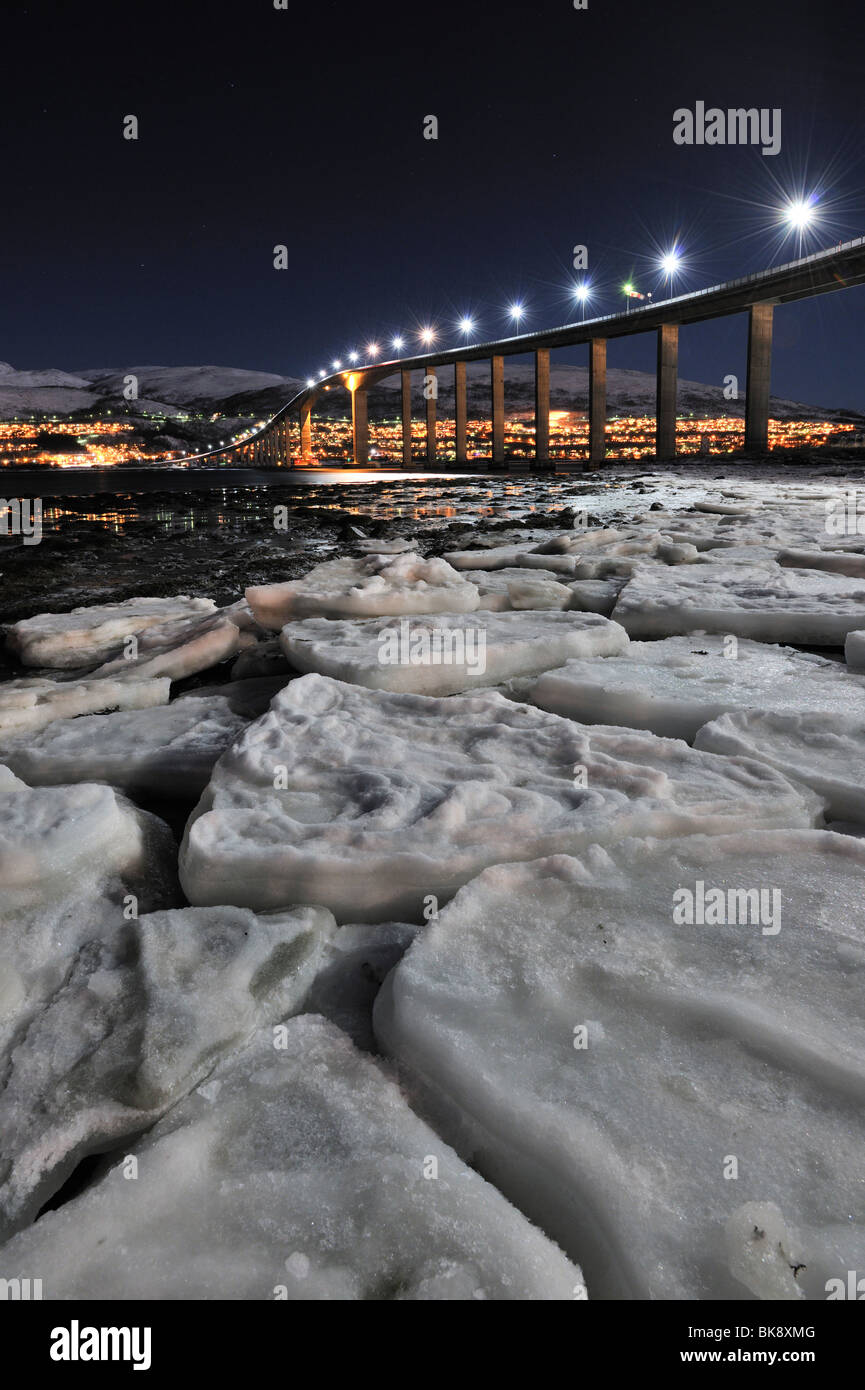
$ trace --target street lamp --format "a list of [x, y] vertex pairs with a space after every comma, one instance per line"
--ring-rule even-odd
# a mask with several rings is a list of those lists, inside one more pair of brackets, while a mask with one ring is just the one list
[[392, 346], [398, 351], [402, 349], [404, 345], [404, 339], [400, 336], [395, 336], [392, 341]]
[[574, 292], [575, 296], [579, 301], [581, 305], [581, 317], [584, 321], [585, 315], [585, 306], [587, 298], [589, 294], [589, 286], [584, 282], [575, 287]]
[[510, 307], [508, 312], [512, 320], [513, 320], [518, 326], [524, 314], [524, 306], [519, 302], [515, 302]]
[[460, 320], [459, 329], [467, 339], [474, 331], [475, 326], [473, 321], [470, 317], [466, 316]]
[[670, 297], [672, 297], [673, 291], [673, 280], [679, 266], [681, 258], [676, 247], [662, 258], [660, 267], [669, 281], [670, 289]]

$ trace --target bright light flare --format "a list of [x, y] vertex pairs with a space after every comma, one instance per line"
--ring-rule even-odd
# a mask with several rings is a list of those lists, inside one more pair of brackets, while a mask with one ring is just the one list
[[333, 370], [338, 370], [341, 368], [342, 364], [341, 360], [335, 358], [332, 364]]
[[525, 311], [523, 304], [515, 301], [509, 308], [509, 316], [514, 322], [519, 323], [523, 316]]
[[474, 321], [469, 317], [463, 317], [459, 323], [459, 328], [462, 333], [467, 336], [473, 333], [475, 328]]
[[574, 294], [576, 298], [582, 302], [588, 297], [589, 289], [586, 284], [582, 283], [574, 287]]
[[784, 210], [784, 219], [792, 230], [802, 231], [814, 220], [815, 210], [810, 200], [801, 199], [790, 202]]
[[661, 261], [661, 268], [667, 276], [671, 276], [676, 272], [679, 266], [681, 258], [678, 252], [674, 249], [663, 257]]
[[436, 335], [435, 330], [428, 326], [420, 331], [419, 336], [422, 342], [428, 345], [434, 342]]
[[352, 362], [358, 362], [358, 353], [355, 351], [351, 351], [349, 354], [349, 360]]

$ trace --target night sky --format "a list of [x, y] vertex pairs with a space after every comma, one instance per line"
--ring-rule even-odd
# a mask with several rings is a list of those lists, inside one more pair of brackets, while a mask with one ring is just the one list
[[[447, 343], [460, 341], [454, 323], [471, 311], [484, 338], [505, 334], [509, 302], [525, 300], [527, 330], [575, 319], [573, 246], [586, 243], [596, 313], [622, 307], [621, 282], [659, 291], [658, 255], [678, 241], [684, 258], [681, 290], [710, 284], [799, 255], [795, 236], [784, 237], [778, 211], [792, 194], [818, 194], [822, 220], [805, 250], [865, 233], [865, 124], [862, 116], [864, 7], [852, 4], [738, 0], [708, 5], [591, 0], [583, 12], [569, 0], [472, 0], [374, 4], [249, 0], [234, 5], [146, 0], [139, 4], [7, 4], [3, 12], [2, 358], [19, 368], [214, 363], [308, 376], [367, 341], [435, 323]], [[773, 393], [809, 402], [865, 409], [864, 288], [781, 308], [776, 315]], [[782, 151], [774, 158], [747, 146], [683, 147], [673, 144], [673, 111], [701, 100], [708, 106], [782, 108]], [[682, 330], [680, 376], [710, 382], [745, 370], [744, 316]], [[610, 366], [652, 368], [656, 343], [651, 336], [610, 344]], [[139, 140], [123, 139], [123, 117], [138, 116]], [[273, 269], [273, 246], [288, 247], [289, 270]], [[424, 116], [439, 118], [439, 140], [423, 139]], [[552, 360], [584, 362], [585, 348]]]

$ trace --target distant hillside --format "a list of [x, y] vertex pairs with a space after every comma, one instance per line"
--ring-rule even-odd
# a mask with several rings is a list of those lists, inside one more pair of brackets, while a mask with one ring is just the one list
[[[69, 416], [84, 412], [173, 417], [187, 413], [263, 419], [269, 417], [302, 388], [299, 378], [237, 368], [206, 365], [177, 367], [145, 366], [85, 369], [73, 374], [51, 369], [18, 371], [8, 363], [0, 363], [0, 420], [32, 415]], [[608, 402], [611, 413], [652, 415], [655, 408], [655, 374], [611, 368], [608, 372]], [[679, 380], [678, 412], [703, 417], [744, 414], [744, 397], [727, 401], [720, 386]], [[588, 369], [556, 364], [551, 367], [551, 407], [556, 410], [585, 410], [588, 390]], [[528, 362], [506, 364], [506, 404], [510, 413], [530, 412], [533, 408], [533, 368]], [[772, 396], [770, 413], [779, 419], [865, 420], [862, 412], [810, 405]], [[489, 365], [480, 362], [469, 364], [467, 374], [469, 412], [476, 414], [489, 413]], [[399, 403], [399, 377], [384, 381], [369, 397], [372, 418], [397, 415]], [[439, 380], [439, 409], [444, 415], [453, 409], [453, 373], [443, 368]], [[331, 392], [316, 408], [330, 414], [345, 410], [349, 399], [343, 392]], [[128, 376], [137, 378], [138, 398], [128, 402], [122, 393]], [[422, 408], [421, 375], [415, 373], [415, 408]]]

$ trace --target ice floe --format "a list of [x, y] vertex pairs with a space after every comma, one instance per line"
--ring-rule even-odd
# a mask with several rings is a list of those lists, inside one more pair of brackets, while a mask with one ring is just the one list
[[32, 1218], [85, 1154], [107, 1150], [147, 1127], [208, 1074], [221, 1057], [241, 1046], [264, 1024], [280, 1022], [302, 1005], [335, 924], [330, 913], [315, 907], [259, 916], [241, 908], [212, 907], [166, 911], [127, 920], [119, 912], [112, 927], [102, 923], [54, 943], [65, 959], [63, 977], [35, 1014], [23, 1017], [0, 1055], [4, 1080], [0, 1103], [0, 1239]]
[[115, 604], [80, 607], [68, 613], [45, 613], [11, 624], [7, 630], [7, 644], [25, 665], [65, 669], [84, 668], [104, 661], [123, 645], [125, 639], [153, 627], [184, 619], [199, 617], [216, 609], [213, 600], [183, 596], [171, 598], [137, 597]]
[[593, 657], [623, 652], [629, 644], [623, 628], [598, 615], [539, 611], [525, 611], [408, 618], [383, 618], [357, 622], [310, 619], [286, 625], [280, 638], [289, 661], [298, 671], [318, 673], [370, 688], [442, 696], [539, 672], [574, 655]]
[[196, 674], [232, 657], [248, 642], [255, 643], [254, 638], [221, 612], [215, 612], [202, 618], [182, 619], [151, 628], [132, 640], [124, 653], [99, 667], [92, 675], [96, 677], [111, 676], [118, 680], [140, 680], [144, 677], [165, 676], [178, 680]]
[[249, 722], [234, 711], [228, 699], [219, 695], [200, 696], [196, 694], [153, 708], [56, 720], [43, 730], [16, 738], [0, 738], [0, 761], [30, 785], [60, 785], [81, 782], [107, 782], [134, 795], [196, 798], [207, 784], [213, 764]]
[[26, 678], [0, 683], [0, 740], [43, 729], [53, 721], [71, 719], [77, 716], [119, 710], [142, 710], [167, 703], [170, 692], [170, 679], [162, 677], [142, 677], [135, 680], [109, 679], [88, 679], [63, 681], [35, 678]]
[[827, 818], [865, 825], [865, 701], [860, 690], [856, 702], [858, 713], [835, 710], [831, 712], [795, 712], [755, 711], [730, 713], [709, 722], [697, 733], [694, 746], [718, 753], [756, 758], [812, 788], [825, 801]]
[[181, 881], [191, 903], [233, 903], [263, 909], [311, 901], [330, 907], [339, 921], [421, 920], [426, 905], [445, 900], [487, 864], [571, 850], [633, 834], [721, 833], [738, 825], [810, 826], [820, 816], [820, 800], [761, 763], [696, 752], [683, 743], [627, 729], [590, 728], [491, 693], [441, 699], [361, 688], [311, 673], [292, 682], [274, 698], [270, 711], [248, 728], [220, 760], [186, 830], [180, 857]]
[[474, 611], [478, 606], [478, 591], [442, 559], [424, 559], [414, 552], [390, 556], [374, 555], [361, 559], [338, 559], [315, 566], [304, 578], [284, 583], [254, 586], [246, 590], [246, 598], [258, 622], [269, 630], [279, 630], [290, 620], [308, 617], [369, 617], [419, 613]]
[[590, 1298], [660, 1299], [825, 1298], [826, 1280], [861, 1266], [865, 1237], [860, 1188], [865, 1079], [865, 924], [861, 911], [865, 843], [826, 832], [757, 831], [729, 836], [636, 841], [533, 863], [498, 866], [477, 877], [423, 930], [382, 987], [373, 1012], [376, 1033], [442, 1134], [583, 1266]]
[[611, 615], [634, 637], [658, 637], [703, 631], [732, 634], [767, 642], [792, 642], [815, 645], [842, 645], [847, 633], [862, 627], [865, 616], [865, 580], [777, 566], [773, 570], [743, 564], [725, 567], [722, 561], [717, 564], [693, 565], [660, 570], [643, 565], [622, 591]]
[[122, 1161], [93, 1188], [10, 1240], [0, 1251], [0, 1276], [42, 1268], [44, 1299], [468, 1300], [568, 1300], [586, 1296], [581, 1272], [561, 1251], [461, 1160], [410, 1108], [392, 1080], [328, 1021], [307, 1014], [259, 1034], [247, 1048], [223, 1062], [200, 1088], [178, 1103], [129, 1155], [137, 1161], [137, 1179], [127, 1182]]
[[652, 642], [633, 641], [621, 654], [600, 661], [570, 660], [561, 670], [547, 670], [531, 689], [530, 699], [542, 708], [588, 723], [618, 724], [651, 731], [660, 735], [692, 740], [703, 724], [732, 709], [822, 714], [824, 721], [865, 709], [865, 681], [849, 674], [843, 665], [816, 655], [742, 639], [699, 634], [689, 637], [674, 637]]

